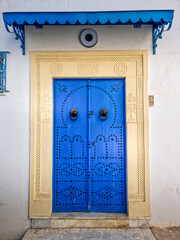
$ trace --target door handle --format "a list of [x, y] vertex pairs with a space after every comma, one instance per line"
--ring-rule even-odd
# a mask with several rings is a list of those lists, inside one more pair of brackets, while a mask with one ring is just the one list
[[78, 116], [78, 110], [76, 109], [71, 109], [70, 112], [70, 119], [73, 121], [77, 120]]
[[108, 113], [107, 109], [104, 108], [100, 110], [99, 113], [99, 118], [103, 121], [107, 119], [108, 117]]

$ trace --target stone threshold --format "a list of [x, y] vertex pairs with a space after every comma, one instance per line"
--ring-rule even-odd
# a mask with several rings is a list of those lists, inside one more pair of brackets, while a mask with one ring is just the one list
[[37, 240], [39, 239], [48, 240], [52, 239], [57, 240], [65, 240], [69, 239], [84, 240], [110, 240], [114, 239], [123, 240], [155, 240], [154, 236], [149, 228], [135, 228], [131, 229], [123, 228], [125, 229], [111, 228], [89, 228], [91, 229], [83, 228], [75, 228], [73, 229], [29, 229], [22, 240]]
[[149, 217], [145, 217], [129, 218], [126, 214], [116, 213], [53, 213], [51, 217], [35, 217], [31, 218], [31, 228], [34, 229], [53, 228], [51, 229], [60, 228], [112, 228], [148, 228], [149, 226], [149, 222], [150, 218]]
[[61, 212], [59, 213], [54, 213], [51, 215], [51, 219], [62, 219], [66, 218], [67, 219], [92, 219], [115, 219], [119, 218], [124, 219], [128, 219], [128, 218], [127, 214], [123, 213], [109, 213], [87, 212]]

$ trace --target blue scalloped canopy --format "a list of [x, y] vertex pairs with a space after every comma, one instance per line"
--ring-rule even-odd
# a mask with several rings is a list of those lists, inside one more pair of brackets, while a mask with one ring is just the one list
[[[135, 27], [139, 27], [143, 24], [151, 24], [153, 27], [153, 53], [156, 54], [157, 43], [157, 39], [161, 39], [163, 31], [168, 31], [171, 27], [173, 18], [174, 10], [146, 10], [142, 11], [117, 11], [95, 12], [9, 12], [3, 13], [3, 18], [5, 26], [8, 32], [15, 32], [15, 39], [21, 41], [21, 46], [23, 54], [25, 54], [25, 38], [24, 25], [34, 25], [37, 27], [41, 27], [44, 25], [134, 25]], [[167, 24], [166, 29], [164, 28]], [[12, 31], [9, 30], [12, 29]]]
[[42, 25], [84, 25], [88, 24], [95, 25], [110, 25], [133, 24], [148, 24], [167, 23], [171, 23], [173, 18], [174, 10], [149, 10], [145, 11], [119, 11], [97, 12], [11, 12], [3, 13], [3, 18], [6, 25], [37, 25], [35, 24]]

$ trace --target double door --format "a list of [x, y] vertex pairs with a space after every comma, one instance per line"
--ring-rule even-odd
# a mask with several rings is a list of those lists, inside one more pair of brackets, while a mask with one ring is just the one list
[[53, 103], [54, 107], [53, 114], [53, 212], [126, 212], [126, 162], [125, 107], [125, 79], [53, 79]]

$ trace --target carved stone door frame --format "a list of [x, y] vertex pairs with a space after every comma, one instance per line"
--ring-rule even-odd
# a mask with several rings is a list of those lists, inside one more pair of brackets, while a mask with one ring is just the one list
[[51, 216], [52, 212], [52, 181], [53, 137], [53, 78], [88, 78], [92, 77], [105, 78], [125, 78], [126, 88], [126, 111], [127, 145], [127, 178], [128, 184], [127, 188], [128, 196], [128, 217], [146, 217], [150, 216], [150, 197], [149, 178], [148, 123], [148, 93], [147, 70], [147, 51], [96, 51], [92, 52], [30, 52], [31, 79], [31, 114], [30, 169], [30, 217], [47, 216]]

